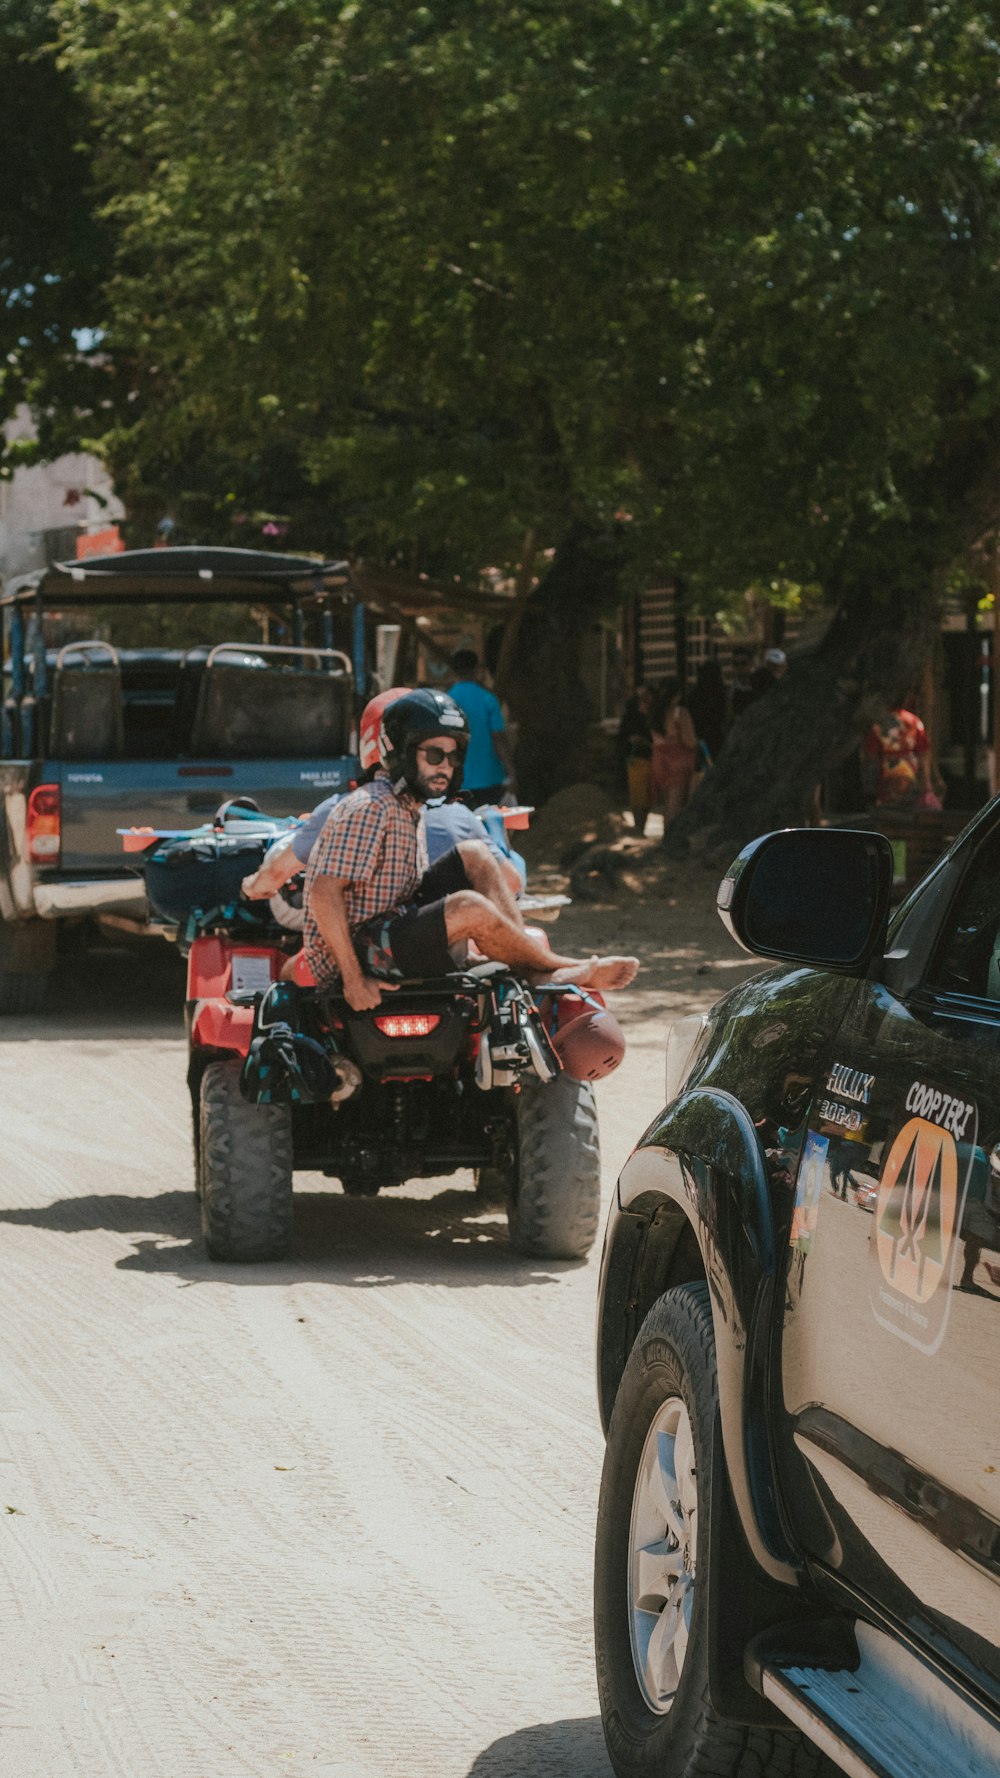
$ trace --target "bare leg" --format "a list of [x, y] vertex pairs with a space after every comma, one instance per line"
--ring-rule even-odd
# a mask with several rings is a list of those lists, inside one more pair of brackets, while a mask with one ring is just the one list
[[524, 923], [520, 908], [503, 875], [496, 858], [482, 840], [460, 841], [458, 848], [471, 888], [493, 904], [517, 928], [523, 931]]
[[511, 921], [500, 908], [475, 891], [463, 891], [445, 898], [445, 918], [449, 944], [472, 939], [488, 959], [505, 963], [538, 979], [610, 990], [627, 986], [638, 971], [638, 960], [626, 957], [575, 959], [553, 952], [544, 936], [535, 937], [524, 929], [523, 923]]

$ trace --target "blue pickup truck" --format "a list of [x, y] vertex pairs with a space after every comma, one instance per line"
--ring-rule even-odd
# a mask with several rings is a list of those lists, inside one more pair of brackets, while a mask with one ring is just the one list
[[358, 700], [366, 691], [366, 614], [346, 563], [245, 550], [193, 547], [129, 552], [52, 566], [7, 587], [0, 602], [3, 625], [3, 700], [0, 715], [0, 1015], [40, 1010], [54, 963], [59, 922], [95, 921], [137, 931], [151, 931], [142, 880], [128, 869], [119, 830], [134, 825], [186, 830], [209, 818], [223, 801], [250, 796], [272, 815], [298, 814], [355, 780]]

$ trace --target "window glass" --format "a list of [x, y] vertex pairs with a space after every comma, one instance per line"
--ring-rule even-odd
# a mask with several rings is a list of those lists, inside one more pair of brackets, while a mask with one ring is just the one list
[[945, 922], [930, 973], [930, 985], [937, 989], [1000, 1001], [1000, 832], [998, 828], [979, 850], [971, 864]]

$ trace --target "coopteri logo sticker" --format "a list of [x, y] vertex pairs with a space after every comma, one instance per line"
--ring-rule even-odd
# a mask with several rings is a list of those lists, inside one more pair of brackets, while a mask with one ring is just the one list
[[912, 1113], [891, 1142], [882, 1169], [872, 1242], [871, 1303], [877, 1321], [910, 1343], [928, 1352], [936, 1351], [943, 1337], [950, 1305], [950, 1284], [958, 1242], [958, 1235], [976, 1135], [976, 1106], [915, 1081], [906, 1096], [905, 1109]]

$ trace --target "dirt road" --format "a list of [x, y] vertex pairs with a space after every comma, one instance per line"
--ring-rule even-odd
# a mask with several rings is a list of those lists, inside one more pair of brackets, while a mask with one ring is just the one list
[[[0, 1022], [3, 1159], [0, 1202], [0, 1570], [6, 1603], [0, 1624], [0, 1773], [21, 1778], [320, 1778], [607, 1778], [592, 1669], [590, 1594], [592, 1535], [602, 1450], [594, 1402], [592, 1351], [597, 1253], [586, 1266], [526, 1264], [509, 1253], [500, 1214], [479, 1214], [471, 1192], [438, 1184], [361, 1202], [316, 1178], [297, 1184], [296, 1253], [286, 1265], [244, 1269], [211, 1266], [202, 1258], [191, 1177], [178, 966], [166, 948], [77, 962], [46, 1018]], [[664, 1025], [678, 1008], [707, 1003], [734, 980], [734, 960], [713, 925], [710, 939], [646, 942], [654, 963], [641, 992], [622, 1001], [632, 1040], [627, 1064], [600, 1091], [606, 1194], [633, 1140], [660, 1103]]]

